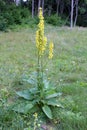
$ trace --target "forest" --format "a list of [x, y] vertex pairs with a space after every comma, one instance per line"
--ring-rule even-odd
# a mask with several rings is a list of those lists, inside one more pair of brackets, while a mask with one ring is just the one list
[[58, 26], [70, 26], [72, 27], [77, 26], [81, 26], [86, 27], [87, 25], [87, 0], [23, 0], [0, 0], [0, 30], [4, 30], [10, 25], [19, 24], [19, 25], [23, 23], [23, 22], [27, 24], [31, 23], [33, 24], [38, 22], [38, 17], [37, 19], [39, 7], [42, 7], [43, 11], [43, 14], [45, 18], [45, 21], [50, 24]]

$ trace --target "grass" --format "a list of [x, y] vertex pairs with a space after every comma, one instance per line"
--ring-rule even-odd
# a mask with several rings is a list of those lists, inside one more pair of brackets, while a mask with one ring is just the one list
[[[49, 130], [51, 129], [55, 130], [87, 130], [87, 75], [87, 28], [75, 28], [71, 30], [70, 29], [66, 27], [62, 27], [62, 28], [46, 25], [45, 29], [45, 33], [48, 38], [49, 43], [51, 39], [54, 43], [54, 56], [53, 60], [48, 62], [48, 58], [45, 62], [46, 63], [46, 67], [45, 71], [48, 75], [48, 79], [53, 82], [56, 86], [58, 91], [62, 91], [64, 95], [60, 98], [60, 102], [63, 104], [65, 109], [61, 111], [61, 110], [54, 108], [53, 110], [54, 120], [49, 123], [48, 123], [46, 118], [42, 115], [38, 112], [39, 116], [37, 117], [40, 118], [38, 122], [44, 119], [45, 124], [49, 127]], [[35, 70], [37, 63], [36, 55], [37, 55], [35, 44], [35, 34], [36, 28], [22, 28], [20, 29], [19, 29], [7, 32], [0, 32], [0, 91], [0, 117], [1, 115], [0, 121], [0, 125], [1, 125], [0, 129], [9, 130], [10, 129], [9, 124], [11, 127], [12, 125], [11, 130], [24, 130], [24, 128], [29, 126], [33, 126], [33, 122], [34, 118], [30, 121], [32, 114], [28, 115], [20, 115], [16, 113], [10, 112], [6, 109], [9, 104], [13, 103], [16, 97], [15, 94], [15, 90], [22, 89], [24, 89], [23, 87], [21, 88], [19, 82], [21, 78], [22, 75], [28, 75]], [[14, 125], [18, 123], [19, 128], [15, 128], [18, 126]], [[19, 124], [22, 124], [20, 128]], [[1, 108], [4, 107], [4, 110]], [[46, 56], [47, 58], [47, 53]]]

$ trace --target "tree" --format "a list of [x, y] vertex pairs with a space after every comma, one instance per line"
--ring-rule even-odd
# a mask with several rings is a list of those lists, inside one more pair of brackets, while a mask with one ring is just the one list
[[57, 5], [56, 12], [57, 16], [59, 13], [59, 8], [60, 0], [56, 0]]
[[39, 9], [41, 6], [41, 0], [38, 0], [38, 15], [39, 13]]
[[34, 0], [32, 0], [32, 19], [34, 16]]
[[44, 14], [44, 0], [42, 0], [42, 6], [43, 16]]
[[20, 2], [20, 0], [14, 0], [14, 1], [16, 4], [18, 6]]
[[76, 14], [74, 24], [74, 28], [76, 25], [78, 14], [78, 4], [79, 0], [76, 0], [76, 4], [75, 2], [76, 6]]
[[72, 29], [73, 25], [73, 20], [74, 8], [74, 0], [71, 0], [71, 21], [70, 26]]

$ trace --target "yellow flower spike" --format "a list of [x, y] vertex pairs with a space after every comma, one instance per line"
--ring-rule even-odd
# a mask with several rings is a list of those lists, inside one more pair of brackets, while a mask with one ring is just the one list
[[54, 46], [52, 42], [49, 44], [49, 59], [52, 59], [53, 57], [53, 48]]
[[42, 11], [42, 8], [40, 6], [39, 11], [39, 19], [44, 19]]
[[40, 8], [39, 11], [39, 19], [40, 21], [38, 25], [38, 30], [36, 32], [36, 46], [38, 50], [39, 54], [38, 52], [39, 56], [42, 56], [43, 55], [46, 48], [47, 40], [47, 39], [44, 35], [44, 19], [42, 11], [42, 8]]

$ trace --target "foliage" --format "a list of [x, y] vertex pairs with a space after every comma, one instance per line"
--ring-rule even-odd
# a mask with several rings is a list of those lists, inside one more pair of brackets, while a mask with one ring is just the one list
[[5, 18], [2, 16], [0, 16], [0, 29], [1, 31], [5, 31], [7, 27], [7, 23]]
[[[34, 17], [35, 19], [32, 19], [28, 17], [31, 16], [32, 4], [32, 0], [28, 0], [27, 2], [24, 2], [21, 0], [21, 4], [20, 4], [17, 6], [16, 6], [14, 1], [13, 0], [9, 1], [11, 0], [0, 0], [0, 16], [1, 18], [2, 16], [2, 20], [0, 17], [0, 26], [0, 30], [4, 30], [10, 26], [8, 25], [22, 24], [23, 21], [26, 21], [24, 22], [31, 25], [29, 26], [34, 26], [35, 22], [36, 22], [36, 18], [38, 13], [38, 2], [37, 0], [33, 0], [35, 1], [34, 4]], [[54, 0], [45, 0], [45, 2], [40, 2], [45, 4], [41, 6], [44, 6], [44, 16], [46, 16], [46, 20], [48, 24], [49, 23], [53, 25], [59, 25], [57, 26], [67, 25], [67, 22], [69, 26], [70, 25], [70, 21], [71, 5], [71, 1], [69, 0], [64, 1]], [[86, 20], [87, 18], [87, 0], [80, 0], [78, 3], [78, 8], [77, 6], [78, 10], [77, 8], [78, 11], [77, 16], [78, 14], [77, 21], [77, 25], [81, 26], [85, 26], [86, 28], [87, 24]], [[79, 0], [74, 1], [74, 16], [73, 20], [75, 21], [76, 11], [76, 2]], [[64, 18], [62, 17], [65, 16]], [[25, 22], [28, 21], [30, 22]], [[58, 10], [57, 8], [58, 6]]]
[[64, 20], [60, 19], [62, 18], [60, 17], [55, 14], [56, 15], [51, 15], [50, 17], [46, 17], [46, 22], [49, 24], [57, 26], [62, 26], [64, 24]]
[[38, 17], [34, 17], [33, 20], [31, 14], [28, 19], [24, 20], [24, 22], [22, 23], [27, 24], [30, 26], [28, 27], [35, 28], [39, 21]]
[[78, 23], [77, 23], [80, 27], [83, 23], [84, 28], [85, 27], [87, 26], [87, 19], [86, 21], [87, 17], [86, 19], [86, 14], [82, 15], [79, 15], [78, 18]]
[[34, 79], [32, 78], [31, 80], [31, 78], [27, 80], [24, 79], [24, 81], [26, 81], [35, 87], [29, 88], [29, 89], [16, 92], [19, 97], [24, 98], [21, 100], [22, 102], [13, 108], [13, 110], [18, 112], [21, 113], [28, 113], [30, 109], [37, 105], [39, 106], [37, 107], [42, 107], [43, 112], [51, 119], [52, 119], [52, 113], [50, 107], [47, 106], [50, 106], [63, 108], [61, 104], [56, 100], [56, 97], [60, 97], [61, 93], [55, 91], [55, 87], [53, 88], [54, 87], [50, 85], [47, 81], [45, 77], [47, 76], [44, 76], [44, 80], [43, 91], [42, 90], [38, 90], [37, 81], [37, 75], [36, 73], [32, 73], [35, 74], [30, 76], [35, 78]]
[[1, 14], [0, 19], [0, 30], [2, 31], [7, 30], [5, 29], [11, 25], [20, 24], [18, 25], [22, 24], [23, 19], [25, 19], [29, 17], [29, 10], [26, 8], [22, 8], [19, 6], [18, 8], [15, 4], [11, 4], [11, 5], [4, 3], [6, 2], [0, 1], [0, 4], [2, 4], [1, 7], [0, 12], [1, 12], [0, 16]]

